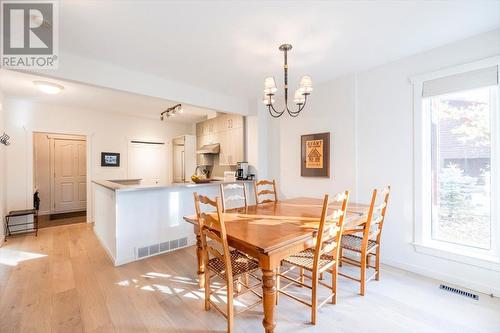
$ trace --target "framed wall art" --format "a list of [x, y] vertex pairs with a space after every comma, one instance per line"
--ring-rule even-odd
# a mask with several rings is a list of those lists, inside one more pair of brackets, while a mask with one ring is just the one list
[[104, 167], [119, 167], [120, 165], [120, 153], [105, 152], [101, 152], [101, 166]]
[[301, 137], [301, 176], [306, 177], [330, 177], [330, 132], [322, 133], [303, 135]]

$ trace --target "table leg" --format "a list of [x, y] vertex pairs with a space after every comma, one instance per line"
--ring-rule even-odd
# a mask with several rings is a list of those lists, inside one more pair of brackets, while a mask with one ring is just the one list
[[275, 307], [276, 301], [276, 276], [274, 270], [262, 269], [263, 277], [262, 275], [263, 291], [263, 301], [264, 315], [263, 324], [266, 333], [273, 333], [276, 325], [274, 318]]
[[204, 287], [205, 280], [204, 269], [204, 264], [202, 248], [201, 236], [196, 231], [196, 252], [197, 256], [198, 272], [197, 270], [198, 278], [198, 284], [200, 288]]

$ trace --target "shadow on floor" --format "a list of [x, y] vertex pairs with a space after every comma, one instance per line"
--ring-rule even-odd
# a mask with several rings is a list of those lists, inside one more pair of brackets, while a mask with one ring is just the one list
[[57, 214], [45, 215], [39, 216], [39, 228], [44, 228], [57, 226], [73, 224], [78, 223], [83, 223], [87, 221], [86, 216], [86, 211], [82, 211], [80, 212], [76, 212]]

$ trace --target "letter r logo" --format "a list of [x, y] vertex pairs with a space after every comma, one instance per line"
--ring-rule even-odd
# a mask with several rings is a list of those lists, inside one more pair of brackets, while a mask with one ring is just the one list
[[49, 55], [53, 53], [54, 27], [53, 4], [40, 2], [28, 3], [23, 2], [17, 3], [7, 2], [9, 3], [2, 3], [3, 20], [3, 55]]

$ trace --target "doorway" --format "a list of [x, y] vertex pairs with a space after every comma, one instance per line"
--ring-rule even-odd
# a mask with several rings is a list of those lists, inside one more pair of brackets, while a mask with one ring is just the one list
[[33, 136], [34, 158], [34, 186], [40, 197], [40, 227], [44, 227], [65, 224], [85, 222], [86, 218], [87, 183], [86, 136], [35, 132]]

